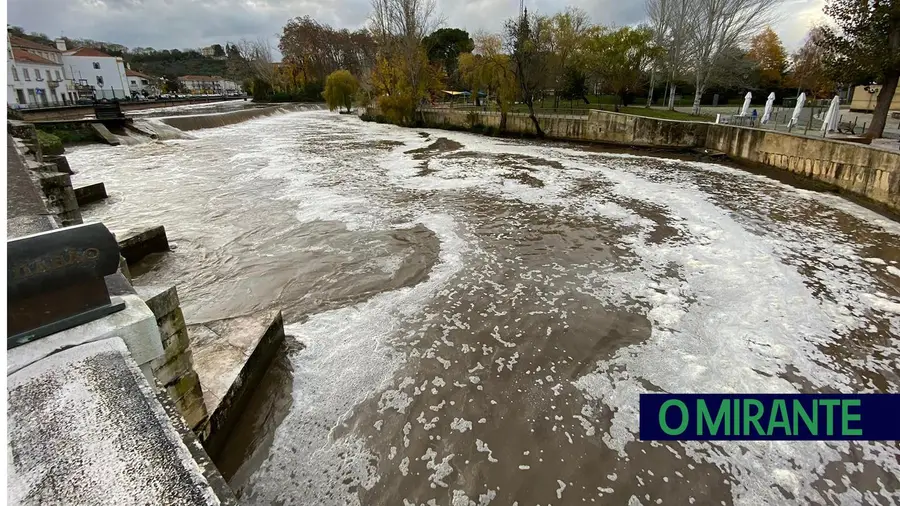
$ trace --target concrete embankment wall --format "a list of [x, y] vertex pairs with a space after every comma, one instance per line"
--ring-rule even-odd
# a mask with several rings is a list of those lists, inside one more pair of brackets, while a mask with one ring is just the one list
[[253, 108], [214, 114], [207, 114], [184, 116], [176, 116], [164, 118], [158, 118], [159, 121], [183, 131], [187, 131], [226, 126], [250, 120], [255, 118], [310, 108], [317, 108], [319, 106], [287, 105]]
[[900, 152], [891, 152], [853, 143], [811, 138], [757, 129], [734, 127], [723, 125], [708, 125], [704, 147], [723, 152], [736, 159], [750, 161], [785, 170], [818, 180], [883, 204], [895, 211], [900, 211]]
[[[588, 115], [538, 115], [538, 122], [548, 138], [670, 149], [704, 148], [722, 152], [735, 160], [765, 165], [811, 178], [882, 204], [895, 212], [900, 212], [900, 153], [873, 148], [865, 145], [833, 140], [810, 138], [787, 133], [735, 126], [658, 119], [594, 110]], [[421, 112], [421, 118], [427, 126], [439, 128], [471, 128], [477, 125], [499, 128], [500, 113], [438, 109], [428, 109]], [[535, 129], [527, 114], [512, 113], [507, 116], [507, 132], [533, 136]]]

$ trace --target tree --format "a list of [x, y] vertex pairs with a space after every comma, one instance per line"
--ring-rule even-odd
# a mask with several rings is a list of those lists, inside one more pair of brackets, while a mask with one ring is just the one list
[[[658, 49], [666, 68], [667, 82], [668, 106], [669, 110], [674, 110], [675, 103], [676, 80], [682, 73], [688, 62], [696, 53], [690, 43], [695, 27], [695, 21], [699, 0], [649, 0], [648, 11], [654, 31], [661, 31], [654, 34], [654, 44]], [[651, 73], [651, 89], [653, 86]], [[651, 100], [653, 95], [648, 95]]]
[[494, 35], [477, 35], [475, 39], [475, 50], [477, 54], [469, 53], [462, 53], [459, 58], [459, 72], [463, 82], [469, 85], [476, 94], [477, 101], [477, 91], [485, 91], [489, 100], [493, 100], [501, 113], [500, 131], [506, 131], [507, 115], [518, 94], [518, 85], [515, 78], [515, 71], [508, 55], [503, 53], [501, 37]]
[[622, 105], [629, 105], [634, 95], [642, 89], [645, 74], [660, 50], [652, 46], [653, 34], [651, 30], [645, 27], [632, 28], [626, 27], [614, 31], [601, 27], [595, 27], [589, 39], [588, 50], [590, 56], [590, 67], [597, 78], [601, 81], [604, 88], [619, 96]]
[[709, 84], [718, 88], [733, 89], [743, 92], [760, 85], [760, 79], [758, 63], [749, 57], [749, 53], [737, 46], [733, 46], [721, 49], [716, 60], [712, 63], [709, 79]]
[[882, 136], [886, 124], [888, 112], [900, 78], [900, 0], [830, 0], [823, 11], [835, 21], [836, 27], [825, 27], [823, 44], [827, 51], [829, 64], [835, 75], [849, 82], [879, 81], [881, 85], [871, 123], [866, 133], [866, 137], [873, 138]]
[[212, 46], [214, 57], [224, 57], [225, 55], [225, 51], [223, 47], [219, 44], [213, 44]]
[[347, 30], [336, 30], [329, 25], [320, 23], [307, 15], [290, 20], [284, 27], [279, 43], [284, 62], [296, 65], [301, 71], [303, 82], [317, 81], [323, 83], [327, 75], [339, 69], [345, 69], [356, 75], [365, 75], [374, 66], [376, 49], [372, 35], [366, 30], [351, 32]]
[[[544, 20], [546, 25], [545, 29], [547, 50], [550, 55], [549, 67], [550, 79], [555, 89], [559, 90], [566, 86], [566, 79], [573, 77], [572, 71], [577, 68], [583, 67], [585, 63], [585, 47], [591, 27], [589, 16], [583, 9], [569, 7], [564, 11]], [[561, 95], [556, 92], [555, 97], [556, 106]]]
[[275, 81], [275, 66], [272, 61], [271, 48], [267, 40], [259, 38], [254, 41], [244, 39], [235, 44], [230, 44], [228, 63], [230, 75], [237, 80], [245, 81], [250, 79], [254, 99], [267, 100], [271, 98]]
[[453, 81], [457, 80], [458, 57], [462, 53], [471, 52], [474, 48], [474, 42], [467, 31], [455, 28], [441, 28], [426, 36], [423, 41], [429, 61], [441, 65], [448, 77]]
[[406, 123], [413, 122], [416, 110], [421, 102], [440, 86], [443, 71], [430, 64], [422, 44], [426, 35], [442, 22], [436, 13], [436, 0], [372, 0], [373, 10], [370, 21], [370, 29], [377, 44], [379, 55], [373, 77], [374, 86], [379, 92], [379, 106], [396, 121]]
[[760, 85], [767, 89], [780, 88], [787, 66], [787, 54], [778, 36], [768, 25], [765, 29], [751, 39], [750, 48], [747, 57], [757, 64], [760, 76]]
[[798, 89], [798, 96], [801, 90], [807, 91], [814, 98], [824, 98], [832, 94], [837, 86], [828, 71], [826, 64], [826, 49], [823, 45], [824, 41], [824, 30], [820, 27], [814, 27], [808, 32], [803, 46], [793, 56], [793, 68], [787, 79], [787, 84]]
[[176, 76], [172, 74], [164, 75], [163, 92], [166, 93], [180, 93], [182, 90], [182, 83], [178, 80]]
[[722, 51], [740, 44], [755, 31], [756, 27], [765, 22], [780, 0], [696, 0], [697, 7], [693, 14], [692, 22], [691, 40], [695, 49], [693, 64], [695, 76], [695, 93], [692, 114], [700, 114], [700, 102], [711, 75]]
[[359, 88], [359, 82], [348, 70], [339, 70], [334, 72], [327, 77], [323, 94], [330, 111], [338, 109], [342, 106], [346, 107], [347, 112], [350, 112], [356, 94]]
[[504, 43], [508, 52], [515, 71], [515, 75], [521, 94], [521, 99], [527, 106], [536, 134], [540, 137], [545, 136], [534, 113], [534, 100], [536, 96], [546, 86], [551, 54], [547, 46], [549, 42], [546, 31], [548, 24], [545, 18], [532, 15], [525, 9], [523, 15], [506, 21], [504, 28]]
[[558, 95], [562, 98], [569, 100], [583, 100], [586, 104], [590, 103], [586, 96], [588, 91], [587, 84], [587, 76], [581, 68], [573, 65], [565, 69], [560, 89]]

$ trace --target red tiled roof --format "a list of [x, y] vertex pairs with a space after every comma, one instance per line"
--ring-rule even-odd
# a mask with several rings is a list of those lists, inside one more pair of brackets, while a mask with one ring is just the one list
[[33, 54], [26, 51], [22, 49], [14, 48], [13, 51], [13, 57], [15, 61], [22, 62], [29, 62], [48, 65], [60, 66], [61, 65], [55, 62]]
[[126, 72], [126, 76], [130, 76], [139, 77], [147, 79], [156, 79], [155, 77], [136, 71], [127, 68]]
[[10, 35], [9, 39], [10, 41], [10, 45], [15, 48], [17, 47], [26, 48], [45, 51], [56, 52], [60, 52], [56, 47], [34, 42], [30, 40], [15, 36]]
[[86, 47], [82, 47], [84, 48], [79, 48], [68, 51], [64, 54], [71, 56], [98, 57], [111, 57], [111, 56], [98, 50], [94, 48]]

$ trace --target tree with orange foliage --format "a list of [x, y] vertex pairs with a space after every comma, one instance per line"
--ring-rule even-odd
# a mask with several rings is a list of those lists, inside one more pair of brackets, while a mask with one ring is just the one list
[[760, 83], [764, 89], [780, 88], [787, 68], [787, 54], [778, 36], [768, 25], [764, 30], [751, 39], [750, 50], [747, 57], [756, 63], [760, 74]]

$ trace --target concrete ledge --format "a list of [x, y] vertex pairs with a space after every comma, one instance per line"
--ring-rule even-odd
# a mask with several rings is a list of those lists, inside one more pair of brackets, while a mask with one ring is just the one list
[[45, 358], [69, 348], [118, 336], [125, 344], [134, 360], [139, 366], [143, 366], [164, 353], [154, 315], [143, 301], [136, 295], [125, 294], [120, 296], [126, 305], [125, 309], [100, 319], [31, 342], [7, 351], [7, 375], [12, 374]]
[[47, 162], [55, 164], [57, 172], [64, 173], [64, 174], [73, 175], [74, 173], [71, 169], [67, 159], [65, 155], [44, 155], [43, 159]]
[[110, 145], [115, 146], [121, 145], [119, 139], [109, 131], [107, 127], [101, 123], [91, 123], [90, 128], [105, 142]]
[[163, 355], [150, 362], [150, 369], [155, 377], [176, 405], [188, 426], [199, 433], [204, 432], [208, 416], [199, 377], [194, 368], [191, 343], [175, 286], [167, 287], [151, 286], [149, 287], [137, 287], [138, 294], [144, 299], [156, 318], [156, 322], [164, 350]]
[[101, 182], [81, 187], [74, 188], [75, 197], [79, 206], [83, 206], [108, 198], [104, 183]]
[[116, 337], [63, 350], [8, 377], [8, 501], [12, 504], [141, 504], [194, 505], [233, 504], [235, 500], [212, 464], [199, 448], [191, 448], [191, 432], [173, 424], [155, 393], [131, 358], [124, 342]]
[[213, 459], [217, 459], [233, 427], [272, 361], [275, 353], [284, 339], [284, 332], [282, 316], [279, 310], [258, 315], [213, 321], [189, 327], [194, 351], [194, 365], [199, 375], [209, 419], [209, 431], [204, 440], [204, 446]]
[[169, 245], [164, 226], [158, 226], [147, 229], [132, 231], [112, 231], [116, 236], [122, 255], [130, 265], [139, 261], [151, 253], [164, 252], [170, 251]]

